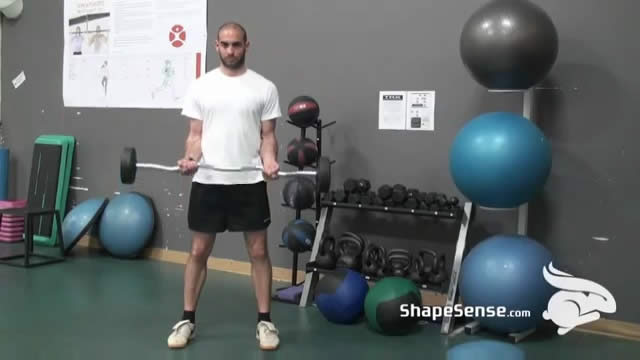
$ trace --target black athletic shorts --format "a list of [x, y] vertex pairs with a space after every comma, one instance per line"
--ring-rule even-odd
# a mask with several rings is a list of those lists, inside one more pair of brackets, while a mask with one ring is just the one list
[[188, 225], [191, 230], [206, 233], [219, 233], [227, 230], [233, 232], [256, 231], [266, 229], [271, 223], [269, 202], [267, 192], [266, 182], [262, 181], [254, 184], [246, 184], [228, 185], [192, 183], [188, 213]]

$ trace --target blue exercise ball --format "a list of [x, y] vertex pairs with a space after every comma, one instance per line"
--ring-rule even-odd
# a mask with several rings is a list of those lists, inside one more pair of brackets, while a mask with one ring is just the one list
[[140, 194], [134, 192], [121, 194], [112, 199], [106, 207], [99, 224], [99, 238], [102, 245], [107, 252], [116, 257], [129, 258], [133, 258], [138, 257], [151, 238], [155, 223], [155, 215], [152, 203], [148, 198]]
[[450, 171], [457, 188], [470, 200], [480, 206], [490, 208], [515, 208], [529, 201], [542, 190], [550, 173], [552, 160], [550, 143], [538, 127], [529, 120], [517, 114], [506, 112], [494, 112], [480, 115], [473, 119], [460, 130], [453, 142], [450, 152]]
[[[509, 333], [525, 331], [536, 327], [543, 319], [542, 315], [555, 289], [543, 278], [543, 268], [553, 261], [552, 254], [543, 245], [528, 237], [520, 235], [495, 235], [481, 242], [472, 249], [462, 263], [459, 286], [461, 299], [465, 306], [480, 307], [485, 309], [484, 314], [480, 313], [475, 319], [486, 328], [498, 333]], [[494, 311], [487, 311], [490, 305], [497, 313], [497, 307], [504, 307], [506, 316], [495, 316]], [[510, 313], [514, 310], [520, 313]]]
[[73, 207], [65, 217], [62, 224], [63, 243], [64, 245], [65, 253], [69, 253], [71, 249], [75, 246], [82, 236], [84, 236], [91, 227], [100, 217], [108, 202], [108, 199], [103, 197], [98, 197], [86, 200]]
[[498, 359], [503, 360], [526, 360], [526, 355], [524, 351], [515, 345], [499, 341], [491, 340], [477, 340], [455, 345], [447, 350], [447, 360], [467, 360], [471, 359], [476, 360], [494, 360]]
[[318, 283], [315, 289], [315, 302], [319, 310], [329, 322], [340, 324], [348, 324], [356, 322], [364, 312], [364, 302], [369, 289], [368, 283], [361, 273], [348, 269], [341, 269], [326, 274]]

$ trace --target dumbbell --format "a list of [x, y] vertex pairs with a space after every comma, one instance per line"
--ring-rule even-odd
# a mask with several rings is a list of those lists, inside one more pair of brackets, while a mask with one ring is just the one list
[[340, 203], [348, 202], [347, 201], [348, 199], [347, 194], [344, 190], [340, 189], [339, 189], [334, 192], [334, 201]]
[[378, 188], [378, 193], [377, 191], [378, 196], [383, 202], [391, 198], [393, 190], [391, 186], [384, 184]]
[[393, 202], [397, 205], [403, 205], [407, 198], [407, 189], [404, 185], [400, 184], [395, 184], [392, 190], [392, 197], [391, 195]]
[[419, 197], [420, 192], [419, 189], [413, 188], [409, 188], [407, 191], [407, 199], [411, 198], [415, 198], [418, 199]]
[[448, 199], [447, 198], [446, 194], [442, 193], [438, 193], [436, 196], [436, 197], [435, 201], [440, 209], [444, 209], [447, 204]]
[[348, 198], [348, 202], [352, 204], [358, 204], [362, 201], [361, 200], [362, 195], [358, 193], [354, 192], [355, 193], [349, 193]]
[[349, 178], [344, 181], [343, 186], [345, 192], [349, 194], [356, 193], [358, 192], [358, 181], [352, 178]]
[[377, 194], [373, 193], [373, 202], [372, 204], [376, 206], [384, 206], [384, 200], [381, 199]]
[[374, 204], [375, 198], [378, 196], [374, 195], [376, 194], [368, 191], [362, 194], [361, 193], [360, 203], [363, 205], [370, 205]]
[[419, 205], [419, 200], [416, 198], [415, 198], [411, 197], [413, 198], [409, 198], [403, 203], [404, 208], [413, 209], [417, 209]]

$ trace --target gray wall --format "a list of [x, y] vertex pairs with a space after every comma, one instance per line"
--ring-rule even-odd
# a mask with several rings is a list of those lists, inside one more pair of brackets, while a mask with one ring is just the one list
[[[335, 187], [349, 177], [368, 177], [375, 186], [396, 183], [460, 196], [448, 173], [448, 148], [457, 131], [475, 115], [493, 110], [522, 111], [522, 96], [515, 94], [490, 94], [472, 80], [461, 63], [457, 44], [463, 23], [485, 1], [405, 0], [395, 1], [367, 0], [337, 1], [286, 0], [262, 1], [239, 0], [210, 2], [208, 19], [211, 38], [221, 23], [232, 18], [246, 24], [252, 45], [247, 64], [278, 84], [283, 110], [294, 96], [308, 93], [320, 102], [322, 120], [338, 122], [324, 131], [324, 153], [337, 161], [333, 170]], [[637, 147], [639, 79], [636, 69], [640, 52], [630, 39], [639, 31], [635, 15], [640, 9], [637, 1], [538, 0], [554, 20], [560, 35], [560, 54], [549, 79], [536, 90], [538, 122], [553, 144], [553, 170], [543, 196], [531, 203], [530, 234], [551, 248], [561, 269], [604, 285], [618, 300], [618, 312], [611, 318], [639, 322], [640, 313], [636, 306], [640, 298], [634, 285], [638, 278], [632, 266], [637, 252], [634, 203], [638, 195]], [[122, 146], [135, 144], [143, 161], [172, 164], [182, 153], [187, 124], [177, 110], [91, 109], [62, 107], [63, 0], [27, 1], [21, 20], [3, 22], [2, 115], [7, 142], [12, 152], [11, 194], [25, 196], [34, 138], [43, 133], [74, 134], [79, 142], [74, 175], [83, 178], [74, 184], [90, 188], [89, 192], [71, 191], [72, 203], [94, 196], [113, 196], [114, 192], [129, 190], [143, 191], [154, 199], [159, 215], [159, 230], [153, 246], [179, 250], [190, 249], [185, 214], [190, 179], [171, 174], [141, 172], [134, 187], [119, 185], [119, 156]], [[425, 246], [446, 250], [450, 260], [458, 226], [410, 217], [336, 210], [330, 230], [337, 234], [347, 229], [363, 232], [371, 240], [412, 249]], [[377, 130], [377, 100], [378, 90], [436, 89], [436, 132], [398, 132]], [[274, 222], [269, 232], [274, 266], [290, 267], [291, 253], [277, 247], [282, 227], [296, 214], [280, 206], [282, 181], [269, 184]], [[470, 234], [471, 245], [492, 233], [515, 230], [515, 213], [480, 212]], [[240, 236], [225, 233], [214, 248], [215, 256], [247, 260]], [[287, 142], [299, 131], [281, 120], [277, 129], [282, 160]], [[24, 69], [28, 81], [16, 90], [9, 81]], [[217, 57], [209, 40], [208, 70], [217, 65]], [[592, 237], [608, 237], [609, 241], [596, 241]], [[314, 214], [308, 210], [303, 217], [311, 219]], [[301, 268], [308, 256], [302, 256]]]

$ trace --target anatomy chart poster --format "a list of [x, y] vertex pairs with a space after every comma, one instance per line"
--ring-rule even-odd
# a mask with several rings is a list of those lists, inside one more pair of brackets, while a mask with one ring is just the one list
[[207, 24], [207, 0], [64, 0], [64, 19], [63, 99], [65, 106], [74, 107], [159, 108], [181, 108], [184, 95], [190, 83], [204, 72], [206, 60]]

